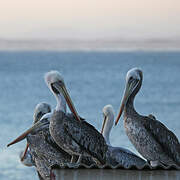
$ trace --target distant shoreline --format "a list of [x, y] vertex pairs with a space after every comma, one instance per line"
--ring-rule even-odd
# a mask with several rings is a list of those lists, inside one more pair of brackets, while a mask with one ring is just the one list
[[166, 51], [180, 51], [180, 39], [154, 39], [138, 40], [134, 39], [132, 40], [128, 39], [106, 40], [101, 39], [97, 40], [68, 40], [64, 39], [52, 40], [42, 40], [44, 39], [36, 40], [8, 40], [0, 39], [0, 51], [113, 51]]

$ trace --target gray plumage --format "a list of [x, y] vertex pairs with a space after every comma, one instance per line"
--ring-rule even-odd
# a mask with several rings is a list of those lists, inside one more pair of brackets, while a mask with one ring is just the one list
[[[32, 134], [29, 134], [27, 137], [27, 141], [29, 145], [30, 151], [35, 160], [35, 162], [37, 170], [42, 177], [45, 178], [49, 178], [50, 176], [51, 167], [55, 165], [62, 167], [66, 166], [66, 164], [70, 162], [71, 158], [71, 155], [70, 155], [64, 151], [56, 144], [50, 134], [49, 130], [49, 126], [47, 123], [47, 126], [40, 130]], [[88, 158], [82, 157], [82, 163], [86, 165], [89, 165], [93, 164], [93, 160], [92, 160]]]
[[106, 158], [107, 146], [105, 141], [103, 137], [94, 127], [83, 120], [79, 122], [73, 117], [67, 116], [61, 111], [54, 111], [50, 123], [50, 132], [53, 137], [55, 141], [61, 148], [67, 152], [72, 155], [76, 155], [91, 156], [99, 160], [102, 164], [106, 164]]
[[106, 163], [112, 166], [116, 166], [119, 165], [125, 168], [129, 168], [133, 166], [135, 166], [139, 168], [145, 166], [146, 162], [141, 158], [129, 150], [121, 147], [114, 147], [111, 145], [109, 135], [110, 137], [110, 132], [111, 132], [114, 121], [114, 111], [112, 105], [105, 105], [103, 109], [103, 113], [104, 119], [101, 132], [103, 135], [108, 145], [108, 150], [106, 155], [107, 161]]
[[[143, 77], [141, 70], [136, 68], [131, 70], [127, 73], [126, 82], [126, 89], [125, 93], [127, 98], [127, 103], [124, 98], [122, 105], [124, 101], [124, 125], [126, 133], [132, 143], [141, 155], [146, 159], [151, 162], [156, 161], [160, 164], [167, 165], [176, 165], [180, 166], [180, 144], [177, 138], [174, 133], [167, 128], [167, 127], [157, 120], [154, 116], [150, 115], [149, 117], [140, 115], [135, 111], [133, 103], [135, 95], [137, 94], [141, 86]], [[120, 112], [117, 121], [121, 114]], [[129, 94], [127, 93], [129, 90]], [[121, 109], [123, 109], [123, 105]]]
[[57, 164], [62, 165], [65, 163], [69, 162], [71, 156], [60, 148], [54, 141], [50, 135], [49, 128], [48, 126], [47, 128], [45, 128], [40, 131], [36, 132], [36, 134], [29, 134], [27, 137], [27, 141], [31, 150], [32, 148], [34, 152], [35, 151], [37, 155], [38, 156], [45, 159], [52, 165]]
[[[106, 162], [105, 154], [107, 150], [107, 146], [103, 137], [96, 129], [85, 121], [80, 119], [75, 108], [67, 90], [63, 79], [60, 74], [56, 71], [49, 71], [45, 76], [45, 81], [47, 85], [51, 91], [54, 95], [57, 101], [57, 104], [50, 121], [50, 133], [54, 140], [63, 150], [72, 155], [71, 164], [73, 161], [74, 154], [79, 156], [77, 163], [78, 165], [81, 161], [81, 156], [89, 156], [95, 158], [103, 164]], [[72, 117], [68, 117], [66, 111], [66, 102], [74, 116]]]
[[30, 150], [35, 162], [36, 168], [40, 175], [43, 179], [50, 179], [50, 176], [51, 166], [56, 165], [62, 166], [66, 163], [70, 161], [71, 156], [62, 150], [52, 139], [49, 132], [49, 127], [47, 127], [39, 131], [34, 134], [29, 134], [27, 137], [27, 141], [29, 145]]
[[106, 155], [107, 159], [107, 164], [109, 164], [113, 166], [121, 165], [122, 167], [127, 169], [128, 168], [133, 167], [140, 168], [144, 167], [147, 163], [141, 158], [135, 154], [128, 150], [124, 148], [118, 147], [116, 147], [108, 146], [108, 150]]

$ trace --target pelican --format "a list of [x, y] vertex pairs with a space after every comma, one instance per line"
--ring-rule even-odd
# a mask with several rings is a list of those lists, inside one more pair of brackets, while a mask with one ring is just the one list
[[[52, 113], [51, 112], [51, 108], [49, 104], [45, 103], [40, 103], [36, 105], [33, 117], [33, 126], [30, 128], [17, 138], [8, 144], [7, 147], [8, 147], [21, 141], [26, 138], [29, 133], [37, 133], [35, 132], [39, 131], [45, 127], [48, 127], [49, 123], [49, 119], [50, 119]], [[29, 147], [28, 143], [27, 143], [24, 153], [24, 155], [22, 155], [22, 161], [24, 157], [27, 150], [28, 150], [28, 145]]]
[[[42, 156], [47, 158], [51, 160], [52, 159], [59, 159], [57, 160], [61, 162], [59, 164], [66, 161], [70, 156], [59, 147], [54, 141], [51, 136], [49, 131], [49, 127], [50, 119], [52, 115], [50, 105], [46, 103], [39, 103], [36, 107], [34, 113], [33, 118], [34, 116], [34, 125], [13, 141], [6, 146], [9, 146], [19, 142], [24, 139], [27, 138], [27, 145], [24, 153], [21, 152], [20, 154], [21, 162], [25, 164], [28, 159], [29, 163], [31, 158], [29, 154], [37, 154], [37, 156]], [[28, 148], [30, 145], [30, 151]], [[27, 154], [27, 156], [25, 152], [29, 153]]]
[[[42, 127], [40, 128], [33, 132], [33, 135], [28, 135], [27, 140], [27, 144], [25, 150], [25, 151], [20, 153], [20, 162], [26, 166], [35, 166], [39, 177], [39, 179], [46, 179], [49, 177], [50, 171], [49, 165], [46, 161], [46, 160], [41, 157], [44, 152], [39, 151], [36, 149], [35, 149], [33, 145], [38, 141], [38, 146], [36, 147], [40, 147], [44, 146], [41, 144], [46, 142], [44, 140], [42, 137], [41, 139], [39, 138], [42, 132], [46, 131], [47, 127]], [[36, 105], [33, 117], [33, 124], [37, 123], [39, 121], [48, 121], [48, 117], [51, 111], [51, 108], [49, 104], [45, 103], [40, 103]], [[41, 130], [40, 133], [37, 130]], [[40, 119], [43, 117], [43, 120]], [[46, 116], [43, 115], [47, 114], [46, 115]], [[30, 145], [30, 149], [29, 147]]]
[[124, 168], [128, 168], [132, 166], [137, 166], [135, 167], [141, 168], [145, 166], [146, 162], [135, 154], [127, 149], [120, 147], [113, 147], [110, 142], [109, 138], [110, 134], [114, 121], [114, 111], [112, 105], [105, 105], [103, 109], [103, 113], [104, 119], [102, 128], [101, 132], [103, 135], [108, 145], [108, 152], [107, 154], [109, 155], [107, 159], [108, 159], [108, 163], [114, 166], [119, 165], [123, 166]]
[[[52, 118], [56, 118], [56, 117], [53, 117], [55, 113], [61, 116], [57, 116], [58, 119], [62, 117], [64, 121], [68, 120], [68, 122], [70, 122], [70, 126], [68, 126], [69, 130], [71, 130], [71, 125], [73, 125], [71, 122], [74, 122], [75, 126], [76, 127], [72, 128], [73, 132], [76, 131], [72, 138], [75, 137], [76, 139], [80, 137], [81, 137], [79, 144], [79, 150], [82, 150], [76, 154], [74, 154], [79, 156], [81, 151], [83, 154], [85, 150], [89, 152], [98, 159], [100, 160], [98, 161], [104, 162], [105, 160], [105, 155], [101, 153], [106, 150], [106, 146], [105, 141], [101, 134], [97, 131], [96, 132], [95, 128], [84, 121], [80, 123], [75, 119], [78, 119], [78, 121], [82, 121], [77, 114], [77, 113], [68, 94], [63, 95], [64, 92], [66, 93], [67, 91], [65, 87], [66, 86], [62, 86], [63, 90], [62, 91], [63, 93], [59, 92], [55, 88], [56, 84], [63, 83], [57, 79], [59, 81], [52, 84], [50, 84], [50, 90], [52, 85], [53, 90], [54, 94], [57, 99], [57, 106], [56, 108], [58, 111], [55, 110], [54, 113], [48, 113], [46, 114], [37, 122], [30, 128], [17, 138], [6, 146], [9, 146], [18, 142], [22, 140], [27, 137], [28, 142], [29, 142], [28, 137], [29, 134], [36, 134], [38, 131], [49, 128], [49, 121], [51, 122], [51, 126], [53, 121]], [[45, 139], [49, 141], [52, 147], [54, 147], [56, 143], [53, 140], [57, 138], [52, 138], [52, 132], [51, 135], [46, 135]], [[91, 165], [93, 163], [91, 159], [91, 158], [83, 156], [82, 163], [87, 165]], [[63, 138], [66, 140], [70, 140], [69, 143], [75, 143], [75, 140], [70, 141], [71, 138], [71, 133], [70, 131], [66, 139], [65, 135], [67, 134], [63, 134]], [[65, 97], [67, 100], [67, 102], [73, 114], [66, 114], [66, 104]], [[82, 131], [85, 133], [85, 136], [79, 136], [81, 132], [79, 131], [79, 127], [76, 126], [80, 126]], [[59, 78], [59, 73], [55, 72], [50, 72], [50, 74], [53, 74]], [[94, 138], [90, 139], [90, 138], [86, 136], [86, 134], [92, 136], [91, 133], [95, 135]], [[70, 162], [74, 161], [75, 157], [73, 155]], [[98, 141], [93, 144], [89, 145], [92, 141]], [[58, 146], [59, 149], [64, 152], [62, 147]], [[99, 146], [95, 147], [95, 143], [99, 143]], [[55, 130], [58, 130], [58, 128], [55, 124]], [[80, 163], [82, 156], [79, 159], [78, 163]], [[47, 150], [47, 148], [42, 148], [42, 150]], [[55, 157], [57, 153], [54, 153], [54, 159]], [[89, 144], [86, 143], [89, 139]], [[39, 146], [38, 145], [33, 147], [35, 148]], [[84, 144], [85, 148], [81, 147], [80, 146], [83, 146]], [[46, 156], [48, 157], [49, 152]], [[74, 144], [70, 144], [70, 146], [73, 145]], [[33, 142], [32, 145], [35, 141], [31, 141]], [[42, 153], [45, 154], [46, 152]], [[75, 129], [78, 128], [78, 130]], [[60, 79], [61, 81], [61, 76]]]
[[[33, 124], [35, 124], [44, 116], [42, 115], [49, 114], [45, 116], [48, 117], [50, 112], [51, 112], [51, 108], [49, 104], [45, 103], [40, 103], [36, 105], [33, 117]], [[21, 160], [23, 164], [24, 161], [24, 157], [25, 159], [26, 153], [27, 151], [29, 146], [27, 142], [26, 147], [23, 154], [21, 152]], [[17, 138], [13, 141], [6, 146], [9, 146], [18, 142], [21, 140], [22, 140], [22, 138], [19, 137]], [[48, 118], [43, 118], [43, 121], [46, 121], [47, 119]], [[23, 136], [23, 139], [25, 138], [27, 136]]]
[[[80, 164], [82, 156], [89, 156], [94, 158], [98, 160], [101, 164], [105, 164], [106, 160], [106, 156], [107, 146], [105, 141], [102, 135], [91, 125], [84, 120], [80, 119], [70, 97], [68, 93], [63, 79], [60, 74], [56, 71], [49, 71], [45, 76], [45, 81], [47, 85], [51, 91], [54, 95], [57, 101], [57, 104], [50, 121], [50, 133], [54, 140], [61, 148], [72, 156], [71, 163], [73, 163], [74, 159], [74, 155], [79, 156], [78, 160], [75, 164]], [[66, 101], [74, 117], [70, 119], [66, 114]]]
[[169, 130], [166, 126], [159, 121], [152, 115], [148, 116], [144, 116], [137, 113], [134, 107], [134, 99], [136, 95], [139, 91], [141, 87], [143, 78], [143, 74], [141, 70], [137, 68], [132, 68], [134, 69], [129, 70], [126, 76], [126, 86], [119, 113], [116, 120], [115, 124], [117, 124], [123, 111], [124, 111], [124, 125], [126, 133], [131, 142], [142, 156], [150, 162], [152, 166], [156, 166], [160, 164], [168, 166], [175, 165], [180, 166], [180, 144], [177, 138], [174, 133]]
[[25, 152], [20, 154], [20, 159], [23, 164], [27, 166], [35, 166], [37, 170], [39, 178], [42, 179], [46, 179], [50, 178], [51, 166], [56, 165], [62, 166], [66, 163], [70, 161], [71, 156], [62, 150], [54, 141], [50, 135], [49, 128], [49, 123], [51, 115], [52, 115], [50, 105], [46, 103], [39, 103], [36, 107], [34, 113], [33, 118], [34, 116], [34, 125], [21, 135], [17, 138], [11, 143], [9, 145], [15, 144], [16, 143], [24, 139], [25, 138], [27, 138], [27, 146]]
[[[36, 105], [33, 117], [33, 124], [38, 123], [36, 122], [40, 121], [41, 118], [46, 114], [50, 113], [51, 111], [51, 106], [49, 104], [45, 103], [40, 103]], [[25, 155], [28, 148], [28, 143], [27, 143], [24, 153], [24, 155], [23, 155], [21, 160], [23, 161], [23, 159]]]

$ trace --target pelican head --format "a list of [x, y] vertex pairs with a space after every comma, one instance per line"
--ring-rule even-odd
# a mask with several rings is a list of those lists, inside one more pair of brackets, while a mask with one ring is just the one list
[[106, 141], [106, 143], [110, 145], [109, 137], [110, 133], [110, 132], [112, 128], [114, 120], [114, 111], [112, 105], [106, 105], [105, 107], [104, 105], [103, 112], [104, 119], [102, 127], [101, 134], [103, 134], [104, 137]]
[[[65, 99], [69, 107], [69, 108], [79, 122], [80, 120], [80, 119], [75, 108], [71, 99], [65, 85], [64, 81], [62, 77], [58, 71], [51, 71], [45, 74], [45, 81], [50, 90], [56, 95], [56, 96], [62, 98], [60, 97], [62, 94]], [[59, 99], [58, 100], [59, 102]]]
[[45, 103], [40, 103], [36, 105], [34, 113], [34, 120], [33, 124], [34, 124], [40, 120], [43, 116], [44, 115], [51, 112], [51, 106], [49, 104]]
[[[40, 103], [36, 105], [34, 113], [34, 119], [33, 124], [37, 123], [45, 114], [49, 114], [51, 112], [51, 108], [49, 104], [45, 103]], [[26, 157], [26, 156], [28, 149], [29, 146], [27, 142], [26, 147], [22, 156], [21, 157], [21, 162], [25, 165], [27, 164], [28, 167], [28, 157]], [[42, 125], [43, 127], [43, 124]], [[37, 129], [37, 126], [36, 127]]]
[[[49, 104], [45, 103], [41, 103], [37, 104], [35, 108], [34, 115], [33, 115], [34, 117], [33, 126], [27, 130], [22, 134], [6, 146], [9, 146], [17, 143], [21, 141], [26, 138], [27, 135], [33, 131], [43, 126], [44, 125], [45, 125], [49, 122], [45, 122], [41, 121], [41, 120], [45, 114], [49, 114], [51, 112], [51, 108]], [[23, 155], [21, 160], [22, 162], [24, 157], [25, 158], [25, 155], [28, 149], [28, 144], [27, 144], [24, 152], [24, 156]]]
[[125, 90], [121, 104], [119, 113], [115, 122], [115, 125], [117, 125], [117, 124], [124, 109], [124, 108], [128, 101], [129, 98], [133, 93], [135, 97], [135, 95], [139, 90], [141, 86], [143, 75], [142, 71], [141, 70], [137, 68], [134, 68], [132, 69], [127, 72], [126, 79], [126, 86]]
[[62, 86], [65, 86], [64, 80], [63, 78], [58, 71], [51, 71], [45, 74], [45, 81], [47, 85], [52, 92], [56, 94], [58, 94], [62, 91], [59, 92], [56, 87], [56, 84], [62, 84]]

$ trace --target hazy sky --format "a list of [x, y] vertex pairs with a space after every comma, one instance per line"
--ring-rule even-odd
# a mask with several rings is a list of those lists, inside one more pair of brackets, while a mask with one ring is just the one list
[[94, 38], [113, 38], [120, 37], [140, 38], [163, 37], [180, 37], [180, 0], [0, 0], [0, 38], [45, 38], [49, 39], [60, 38]]

